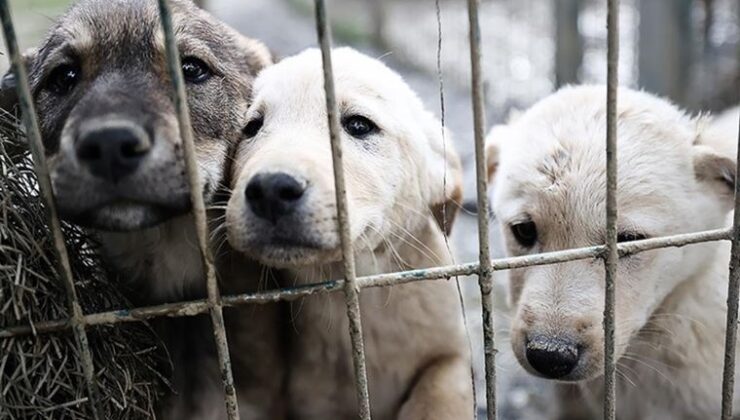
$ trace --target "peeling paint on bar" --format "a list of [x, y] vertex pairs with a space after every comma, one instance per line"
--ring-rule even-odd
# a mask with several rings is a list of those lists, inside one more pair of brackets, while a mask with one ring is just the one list
[[615, 291], [619, 259], [617, 223], [618, 214], [617, 191], [617, 102], [619, 45], [619, 0], [607, 0], [607, 85], [606, 106], [607, 112], [606, 153], [606, 248], [604, 253], [605, 275], [605, 302], [603, 323], [604, 337], [604, 420], [615, 420], [616, 388], [615, 376], [616, 372], [615, 347]]
[[360, 308], [359, 297], [359, 288], [357, 284], [353, 245], [350, 232], [349, 215], [343, 166], [339, 119], [339, 112], [336, 102], [331, 55], [331, 34], [324, 0], [315, 0], [315, 11], [317, 35], [321, 51], [323, 68], [325, 95], [331, 147], [336, 196], [337, 215], [341, 241], [345, 280], [343, 289], [345, 294], [349, 324], [349, 331], [352, 344], [352, 355], [357, 391], [358, 415], [361, 420], [370, 420], [371, 416]]
[[216, 343], [219, 363], [222, 367], [226, 412], [230, 420], [239, 420], [237, 400], [223, 317], [221, 298], [217, 282], [215, 269], [209, 243], [208, 228], [201, 182], [195, 152], [194, 142], [187, 101], [185, 86], [182, 73], [178, 47], [174, 34], [172, 15], [168, 0], [159, 0], [160, 17], [165, 39], [165, 45], [168, 70], [174, 87], [173, 98], [177, 114], [191, 196], [192, 211], [207, 284], [208, 300], [208, 306], [212, 322], [214, 338]]
[[66, 290], [71, 316], [69, 323], [73, 330], [80, 354], [90, 402], [89, 406], [93, 418], [97, 420], [99, 416], [97, 404], [98, 394], [92, 357], [86, 333], [82, 310], [77, 295], [68, 255], [59, 218], [53, 196], [53, 192], [45, 157], [45, 153], [24, 60], [20, 53], [9, 7], [7, 0], [0, 0], [0, 18], [2, 24], [6, 47], [10, 57], [12, 71], [16, 77], [18, 99], [24, 125], [31, 152], [48, 223], [52, 236], [57, 258], [57, 262]]
[[482, 321], [484, 345], [486, 390], [487, 416], [488, 420], [496, 420], [496, 382], [495, 359], [497, 351], [495, 347], [493, 309], [493, 288], [490, 251], [489, 228], [488, 178], [485, 151], [485, 109], [481, 60], [481, 38], [478, 12], [479, 0], [468, 0], [469, 36], [471, 67], [472, 108], [473, 109], [478, 215], [479, 258], [480, 268], [478, 275], [482, 306]]
[[[740, 182], [735, 182], [735, 205], [734, 209], [732, 243], [729, 280], [728, 286], [726, 336], [724, 365], [722, 389], [722, 406], [721, 419], [728, 420], [732, 418], [734, 391], [735, 356], [737, 336], [738, 318], [738, 301], [740, 297], [740, 201]], [[736, 174], [740, 174], [740, 135], [738, 141], [738, 149]]]

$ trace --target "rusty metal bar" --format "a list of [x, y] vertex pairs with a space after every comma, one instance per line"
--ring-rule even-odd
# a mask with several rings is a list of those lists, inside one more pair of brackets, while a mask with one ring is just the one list
[[492, 294], [493, 288], [491, 264], [489, 233], [489, 219], [488, 180], [485, 150], [485, 108], [483, 88], [483, 78], [481, 62], [481, 40], [478, 11], [479, 0], [468, 0], [469, 34], [472, 84], [472, 102], [474, 122], [474, 132], [476, 167], [478, 215], [479, 258], [480, 268], [478, 275], [482, 304], [482, 320], [484, 344], [487, 414], [489, 420], [496, 420], [496, 379], [495, 358], [496, 354]]
[[345, 294], [349, 324], [349, 331], [352, 344], [352, 355], [356, 382], [359, 418], [366, 420], [371, 418], [368, 386], [359, 297], [359, 288], [357, 284], [354, 254], [350, 229], [348, 208], [342, 156], [342, 150], [339, 119], [339, 112], [336, 102], [331, 53], [331, 34], [324, 0], [315, 0], [315, 13], [318, 41], [320, 46], [322, 58], [327, 112], [333, 161], [333, 166], [335, 185], [338, 226], [340, 232], [344, 269], [345, 280], [343, 289]]
[[615, 402], [616, 398], [615, 383], [616, 362], [615, 357], [615, 290], [619, 257], [617, 239], [618, 235], [617, 228], [618, 210], [617, 193], [617, 115], [618, 64], [619, 54], [619, 0], [607, 0], [607, 74], [606, 163], [606, 251], [604, 256], [605, 270], [605, 301], [603, 325], [604, 335], [604, 420], [615, 420]]
[[722, 389], [722, 404], [721, 419], [730, 420], [733, 416], [734, 380], [738, 317], [738, 303], [740, 292], [740, 182], [737, 181], [737, 177], [740, 172], [740, 136], [739, 134], [736, 167], [735, 194], [735, 203], [733, 220], [732, 241], [727, 303], [727, 312], [726, 335], [724, 365]]
[[165, 44], [168, 70], [173, 83], [174, 93], [173, 98], [177, 114], [185, 161], [192, 205], [192, 212], [196, 229], [199, 248], [206, 277], [208, 298], [207, 300], [213, 327], [214, 338], [216, 343], [219, 363], [224, 387], [226, 411], [229, 419], [238, 420], [239, 416], [236, 394], [224, 322], [220, 292], [218, 287], [213, 258], [208, 241], [208, 230], [203, 193], [203, 188], [199, 173], [184, 81], [182, 73], [178, 46], [175, 38], [172, 15], [168, 0], [159, 0], [160, 17], [165, 38]]
[[[154, 306], [97, 313], [84, 316], [86, 325], [110, 325], [118, 323], [139, 321], [161, 317], [171, 317], [192, 316], [208, 312], [209, 308], [207, 300], [187, 301]], [[407, 283], [473, 275], [480, 271], [478, 261], [463, 264], [360, 277], [356, 280], [359, 288], [388, 287]], [[319, 283], [272, 291], [228, 296], [222, 298], [223, 306], [239, 306], [247, 304], [262, 304], [293, 300], [318, 294], [338, 292], [344, 289], [344, 280], [332, 280]], [[541, 265], [554, 264], [576, 260], [602, 257], [606, 248], [604, 244], [596, 246], [491, 260], [491, 270], [498, 271]], [[654, 238], [618, 244], [620, 257], [667, 247], [680, 247], [693, 244], [732, 239], [733, 228], [722, 229]], [[70, 328], [69, 320], [55, 320], [36, 323], [31, 326], [17, 326], [0, 330], [0, 339], [33, 334], [42, 334], [60, 331]]]
[[69, 323], [72, 328], [80, 353], [90, 404], [90, 409], [92, 416], [96, 420], [100, 418], [99, 411], [97, 406], [98, 394], [92, 356], [85, 328], [83, 313], [76, 291], [71, 267], [59, 218], [53, 196], [53, 191], [45, 156], [44, 147], [29, 83], [25, 61], [19, 50], [15, 31], [9, 7], [7, 0], [0, 0], [0, 19], [2, 23], [6, 46], [10, 59], [11, 69], [16, 78], [16, 86], [18, 97], [18, 101], [31, 151], [35, 170], [50, 232], [52, 236], [57, 258], [58, 269], [63, 279], [70, 308], [70, 318]]

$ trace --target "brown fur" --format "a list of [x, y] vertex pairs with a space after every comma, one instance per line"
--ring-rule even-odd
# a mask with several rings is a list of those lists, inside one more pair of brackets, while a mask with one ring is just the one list
[[[205, 297], [200, 256], [191, 219], [189, 189], [182, 157], [181, 137], [172, 98], [172, 84], [166, 68], [163, 37], [156, 0], [81, 0], [57, 21], [39, 47], [25, 55], [56, 199], [61, 214], [67, 219], [88, 227], [98, 236], [112, 275], [118, 276], [136, 306]], [[211, 77], [202, 83], [186, 84], [198, 162], [207, 206], [213, 203], [227, 165], [227, 154], [243, 126], [253, 79], [259, 71], [273, 60], [262, 43], [244, 37], [185, 0], [171, 0], [175, 31], [182, 58], [195, 57], [209, 66]], [[173, 385], [175, 393], [162, 403], [161, 418], [225, 418], [223, 389], [208, 315], [154, 321], [170, 351], [174, 364]], [[242, 419], [272, 419], [281, 417], [277, 396], [283, 379], [277, 344], [277, 307], [267, 306], [258, 308], [224, 309]], [[147, 135], [152, 148], [134, 172], [114, 183], [95, 175], [81, 164], [75, 151], [81, 131], [117, 122]], [[226, 254], [219, 272], [224, 290], [231, 293], [256, 291], [261, 268], [250, 261]], [[61, 95], [50, 88], [50, 77], [61, 64], [77, 66], [79, 78], [71, 90]], [[0, 97], [4, 109], [14, 107], [13, 76], [5, 76]]]

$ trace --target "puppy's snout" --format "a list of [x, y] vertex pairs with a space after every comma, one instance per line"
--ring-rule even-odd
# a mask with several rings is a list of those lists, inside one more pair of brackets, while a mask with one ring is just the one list
[[78, 161], [87, 168], [95, 176], [110, 182], [115, 183], [134, 172], [152, 147], [148, 136], [143, 130], [125, 125], [107, 125], [81, 131], [75, 150]]
[[300, 203], [306, 188], [306, 183], [301, 181], [290, 175], [283, 173], [271, 173], [269, 174], [258, 174], [252, 177], [248, 183], [245, 192], [245, 196], [249, 206], [255, 215], [263, 219], [269, 220], [273, 225], [280, 218], [293, 212]]
[[554, 337], [539, 335], [527, 340], [526, 347], [526, 357], [531, 367], [545, 377], [552, 379], [556, 379], [564, 377], [574, 370], [577, 364], [580, 356], [578, 347], [572, 341]]

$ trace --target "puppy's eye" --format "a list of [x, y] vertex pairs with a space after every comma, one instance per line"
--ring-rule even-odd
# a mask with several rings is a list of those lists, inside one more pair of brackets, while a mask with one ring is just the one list
[[81, 71], [80, 67], [74, 64], [64, 64], [55, 68], [49, 75], [47, 79], [46, 86], [48, 90], [58, 95], [65, 95], [72, 91], [79, 82], [81, 78]]
[[642, 240], [647, 239], [647, 236], [644, 234], [636, 232], [624, 231], [626, 232], [619, 232], [618, 235], [617, 241], [620, 242], [629, 242]]
[[194, 57], [187, 57], [182, 60], [182, 69], [185, 80], [189, 83], [198, 84], [202, 83], [208, 80], [212, 77], [212, 70], [201, 60]]
[[342, 125], [345, 131], [352, 136], [358, 138], [363, 138], [380, 130], [377, 125], [367, 118], [359, 115], [347, 116], [342, 121]]
[[258, 133], [262, 127], [264, 122], [264, 117], [260, 116], [249, 121], [243, 130], [244, 135], [248, 138], [251, 138], [258, 134]]
[[522, 246], [526, 248], [530, 248], [537, 242], [538, 236], [536, 224], [532, 221], [522, 222], [511, 225], [511, 229], [512, 233], [517, 241]]

